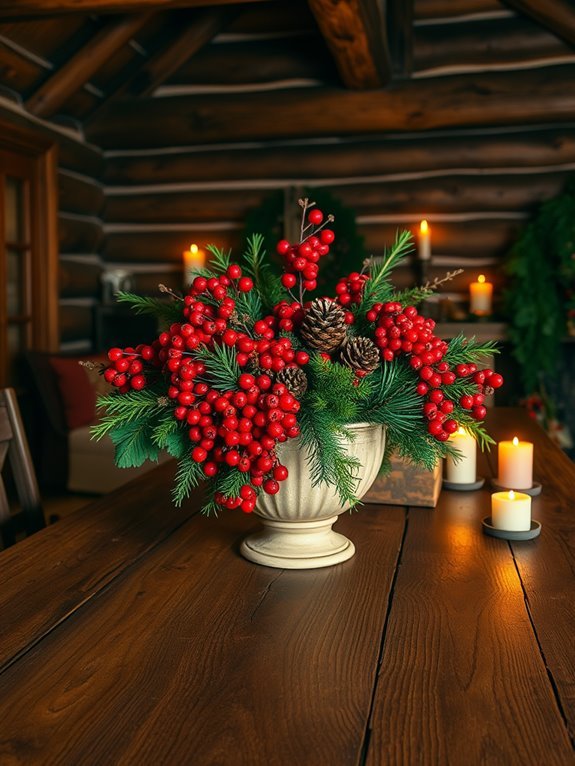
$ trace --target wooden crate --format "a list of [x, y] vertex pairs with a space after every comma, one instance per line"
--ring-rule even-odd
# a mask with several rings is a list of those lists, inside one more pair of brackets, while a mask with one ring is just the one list
[[427, 471], [398, 456], [393, 455], [391, 459], [391, 470], [387, 475], [378, 477], [368, 492], [363, 498], [363, 502], [384, 504], [429, 507], [435, 508], [441, 490], [442, 478], [442, 460], [438, 463], [433, 471]]

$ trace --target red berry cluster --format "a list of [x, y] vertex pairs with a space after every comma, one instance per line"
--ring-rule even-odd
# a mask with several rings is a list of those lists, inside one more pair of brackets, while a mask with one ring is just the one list
[[158, 365], [157, 354], [157, 345], [148, 345], [140, 344], [135, 349], [130, 347], [123, 349], [115, 347], [108, 350], [108, 358], [111, 363], [104, 371], [104, 379], [113, 386], [117, 387], [120, 393], [126, 393], [130, 390], [141, 390], [146, 386], [145, 367], [143, 363], [147, 362], [154, 366]]
[[375, 304], [366, 314], [367, 321], [376, 323], [374, 336], [384, 361], [391, 361], [402, 354], [409, 357], [409, 364], [420, 375], [416, 390], [421, 397], [426, 397], [423, 406], [423, 413], [428, 421], [427, 432], [440, 441], [445, 441], [458, 429], [458, 422], [451, 416], [457, 403], [448, 397], [443, 389], [453, 385], [457, 379], [472, 376], [477, 388], [476, 393], [460, 397], [459, 404], [463, 409], [469, 410], [474, 419], [481, 420], [487, 415], [484, 404], [485, 394], [503, 384], [502, 376], [489, 370], [478, 370], [475, 364], [458, 364], [453, 371], [444, 359], [449, 345], [434, 334], [435, 322], [420, 316], [414, 306], [403, 307], [397, 302]]
[[[315, 290], [317, 286], [317, 278], [319, 271], [319, 259], [328, 254], [330, 244], [336, 239], [333, 230], [322, 228], [304, 239], [300, 244], [292, 245], [287, 239], [280, 240], [276, 247], [277, 252], [284, 258], [285, 266], [285, 272], [281, 278], [282, 285], [289, 290], [297, 284], [297, 274], [301, 274], [303, 289], [308, 290]], [[324, 219], [323, 213], [318, 208], [313, 208], [308, 212], [307, 219], [311, 227], [321, 226]]]
[[351, 304], [358, 304], [362, 301], [365, 284], [369, 280], [369, 275], [353, 272], [346, 277], [341, 278], [336, 285], [335, 291], [336, 293], [336, 301], [341, 305], [345, 307]]
[[402, 310], [401, 304], [397, 302], [376, 303], [366, 314], [367, 321], [376, 323], [376, 328], [374, 334], [375, 343], [380, 348], [382, 359], [386, 361], [391, 361], [401, 354], [412, 354], [411, 365], [416, 370], [425, 365], [429, 365], [441, 361], [448, 347], [446, 342], [436, 337], [433, 333], [435, 322], [420, 315], [415, 307], [409, 306]]
[[185, 360], [177, 372], [172, 374], [168, 396], [177, 403], [174, 414], [177, 419], [186, 423], [189, 437], [193, 445], [191, 456], [194, 461], [202, 464], [206, 476], [215, 477], [222, 466], [231, 466], [246, 474], [247, 481], [240, 496], [226, 498], [217, 493], [215, 500], [225, 508], [240, 508], [247, 513], [254, 510], [257, 492], [253, 487], [261, 487], [268, 495], [279, 492], [279, 482], [287, 479], [287, 469], [279, 463], [275, 450], [277, 444], [300, 435], [296, 414], [299, 410], [299, 403], [283, 384], [273, 383], [270, 376], [263, 374], [257, 377], [244, 372], [239, 378], [237, 390], [222, 392], [214, 389], [200, 379], [205, 370], [203, 363]]

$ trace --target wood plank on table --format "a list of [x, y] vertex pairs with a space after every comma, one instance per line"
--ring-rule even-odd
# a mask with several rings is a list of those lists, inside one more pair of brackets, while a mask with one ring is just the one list
[[[573, 763], [573, 750], [526, 610], [522, 586], [507, 542], [490, 538], [482, 534], [481, 519], [489, 513], [490, 489], [465, 493], [443, 491], [436, 510], [410, 509], [407, 530], [393, 596], [375, 696], [366, 764], [372, 766], [383, 764], [527, 764], [535, 766]], [[479, 473], [485, 475], [485, 459], [480, 460]]]
[[171, 462], [128, 484], [111, 494], [95, 501], [66, 518], [0, 553], [0, 671], [8, 665], [98, 593], [136, 561], [186, 521], [195, 507], [192, 502], [180, 509], [172, 508], [169, 492], [175, 468]]
[[359, 514], [346, 515], [335, 526], [354, 540], [358, 554], [348, 562], [330, 568], [302, 571], [278, 570], [251, 564], [237, 554], [239, 541], [256, 521], [234, 511], [215, 518], [194, 517], [83, 608], [70, 617], [0, 677], [1, 761], [29, 766], [67, 763], [96, 764], [221, 764], [334, 766], [358, 762], [367, 722], [389, 592], [404, 532], [405, 509], [365, 506]]
[[[571, 740], [575, 745], [575, 645], [573, 640], [575, 623], [575, 464], [547, 436], [536, 422], [524, 414], [520, 426], [517, 421], [516, 410], [500, 407], [489, 420], [491, 433], [497, 441], [515, 437], [534, 442], [534, 479], [542, 483], [544, 491], [532, 501], [532, 517], [542, 523], [541, 537], [533, 541], [511, 544], [515, 562], [523, 584], [527, 605], [544, 658], [557, 695], [558, 703], [566, 720]], [[490, 457], [493, 473], [497, 473], [497, 451], [493, 450]]]

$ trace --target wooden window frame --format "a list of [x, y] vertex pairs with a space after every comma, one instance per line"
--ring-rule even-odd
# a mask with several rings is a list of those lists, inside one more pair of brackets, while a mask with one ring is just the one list
[[[56, 351], [59, 345], [58, 307], [59, 303], [58, 254], [58, 197], [57, 174], [57, 147], [55, 142], [38, 132], [12, 124], [0, 118], [0, 149], [22, 155], [32, 161], [32, 175], [29, 186], [31, 219], [30, 225], [31, 262], [30, 287], [32, 320], [29, 341], [31, 348], [46, 351]], [[3, 321], [0, 344], [1, 357], [0, 366], [2, 368], [7, 352], [3, 347], [6, 328]]]

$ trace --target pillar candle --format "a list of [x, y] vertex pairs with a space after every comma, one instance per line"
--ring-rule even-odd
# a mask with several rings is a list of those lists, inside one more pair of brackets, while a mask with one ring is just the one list
[[491, 522], [493, 527], [503, 530], [510, 531], [528, 531], [531, 526], [531, 497], [527, 494], [511, 491], [493, 493], [491, 499], [492, 507]]
[[492, 303], [493, 285], [485, 280], [485, 275], [479, 275], [477, 282], [470, 283], [470, 313], [480, 316], [486, 316], [492, 313]]
[[502, 486], [517, 489], [530, 489], [533, 485], [533, 443], [520, 441], [515, 436], [512, 441], [503, 441], [498, 443], [498, 483]]
[[418, 256], [420, 260], [427, 261], [431, 259], [431, 252], [430, 229], [427, 220], [421, 220], [420, 227], [418, 245]]
[[455, 484], [471, 484], [477, 481], [476, 472], [476, 450], [477, 446], [475, 438], [461, 427], [450, 438], [450, 442], [461, 454], [461, 458], [457, 460], [448, 455], [445, 462], [446, 476], [447, 481]]
[[198, 269], [205, 267], [205, 252], [199, 248], [196, 244], [191, 244], [189, 250], [184, 251], [183, 254], [184, 282], [186, 286], [190, 285], [197, 273]]

